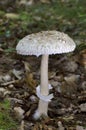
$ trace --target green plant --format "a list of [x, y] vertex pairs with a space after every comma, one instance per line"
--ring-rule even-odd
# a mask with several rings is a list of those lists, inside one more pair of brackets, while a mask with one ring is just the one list
[[6, 53], [10, 53], [15, 52], [15, 48], [10, 47], [10, 48], [5, 49], [4, 52]]
[[0, 103], [0, 130], [14, 130], [12, 129], [17, 130], [17, 122], [12, 118], [10, 110], [11, 110], [10, 107], [10, 102], [8, 100], [4, 100], [4, 101]]

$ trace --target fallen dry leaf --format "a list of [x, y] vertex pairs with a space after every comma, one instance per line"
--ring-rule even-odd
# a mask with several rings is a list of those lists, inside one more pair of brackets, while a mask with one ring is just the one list
[[14, 69], [13, 70], [12, 72], [16, 78], [20, 80], [22, 77], [20, 76], [22, 73], [22, 71]]
[[4, 51], [1, 47], [0, 50], [0, 54], [4, 52]]
[[84, 103], [79, 106], [79, 107], [82, 112], [86, 112], [86, 103]]
[[81, 64], [84, 66], [85, 70], [86, 68], [86, 49], [82, 50], [84, 51], [81, 51], [80, 56], [81, 61], [80, 59]]
[[20, 129], [18, 130], [24, 130], [24, 120], [21, 121]]
[[25, 69], [26, 72], [31, 72], [31, 67], [29, 63], [25, 61], [23, 61], [23, 62]]
[[58, 130], [64, 130], [65, 129], [60, 121], [58, 123], [58, 128], [59, 126]]
[[45, 3], [50, 3], [50, 0], [40, 0], [40, 2]]
[[33, 74], [31, 73], [26, 73], [25, 76], [25, 80], [28, 86], [28, 87], [33, 88], [35, 88], [37, 84], [36, 80], [33, 79]]
[[6, 17], [9, 19], [18, 19], [19, 17], [19, 15], [14, 13], [6, 13], [5, 16]]
[[86, 129], [83, 128], [83, 126], [78, 126], [80, 125], [76, 126], [76, 130], [86, 130]]

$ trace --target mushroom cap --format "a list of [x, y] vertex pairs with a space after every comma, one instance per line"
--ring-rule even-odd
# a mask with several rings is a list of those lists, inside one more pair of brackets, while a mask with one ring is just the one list
[[73, 40], [66, 34], [62, 32], [56, 31], [41, 31], [41, 32], [33, 34], [28, 35], [26, 36], [21, 40], [19, 42], [16, 48], [17, 52], [18, 53], [24, 55], [35, 55], [37, 56], [45, 54], [59, 54], [63, 53], [72, 52], [75, 48], [76, 46]]

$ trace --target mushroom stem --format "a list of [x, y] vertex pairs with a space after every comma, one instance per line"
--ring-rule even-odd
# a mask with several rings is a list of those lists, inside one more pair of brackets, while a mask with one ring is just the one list
[[[40, 89], [40, 93], [45, 96], [47, 96], [49, 92], [48, 83], [48, 57], [50, 56], [46, 55], [44, 55], [42, 56], [41, 65], [41, 78]], [[42, 114], [43, 115], [47, 116], [48, 106], [48, 102], [46, 102], [40, 99], [39, 102], [38, 108], [39, 118]]]
[[48, 59], [49, 55], [42, 55], [41, 66], [41, 81], [40, 86], [41, 86], [40, 90], [41, 94], [46, 96], [46, 94], [47, 96], [49, 92], [48, 85]]

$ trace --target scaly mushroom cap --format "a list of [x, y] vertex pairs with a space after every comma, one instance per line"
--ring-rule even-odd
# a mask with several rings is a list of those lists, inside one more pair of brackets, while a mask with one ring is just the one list
[[16, 48], [17, 52], [18, 53], [24, 55], [35, 55], [37, 56], [45, 54], [57, 54], [71, 52], [75, 49], [76, 46], [73, 40], [66, 34], [61, 32], [55, 31], [44, 31], [37, 33], [28, 35], [21, 40], [19, 42]]

